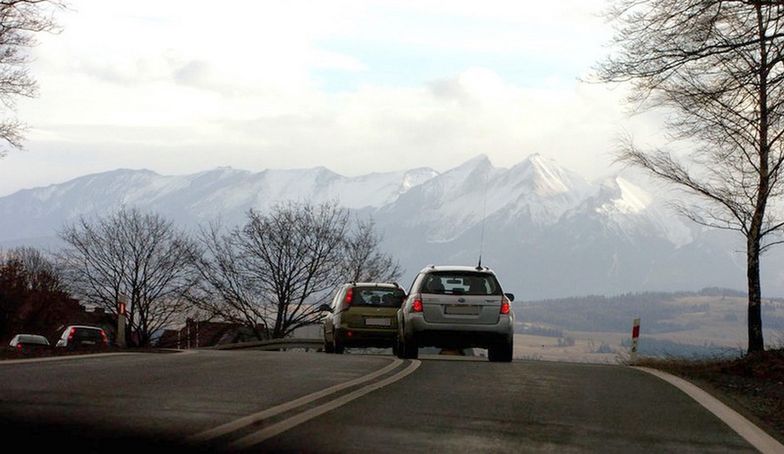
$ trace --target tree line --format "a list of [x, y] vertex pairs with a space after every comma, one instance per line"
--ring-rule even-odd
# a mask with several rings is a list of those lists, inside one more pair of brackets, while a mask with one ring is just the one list
[[[84, 218], [63, 227], [59, 234], [66, 247], [50, 256], [30, 248], [8, 251], [0, 259], [0, 339], [12, 336], [19, 327], [8, 322], [25, 301], [23, 297], [10, 297], [34, 289], [44, 301], [56, 294], [64, 298], [74, 298], [87, 305], [101, 308], [116, 319], [120, 300], [126, 303], [129, 345], [149, 346], [156, 333], [191, 316], [227, 321], [250, 328], [259, 339], [286, 337], [298, 328], [320, 322], [322, 314], [316, 309], [331, 296], [332, 291], [338, 284], [349, 281], [395, 281], [401, 273], [397, 260], [380, 250], [381, 239], [372, 220], [359, 218], [332, 202], [319, 205], [289, 202], [277, 205], [267, 212], [249, 211], [243, 225], [225, 227], [216, 221], [189, 234], [160, 214], [127, 207], [103, 217]], [[41, 297], [40, 287], [49, 292]]]

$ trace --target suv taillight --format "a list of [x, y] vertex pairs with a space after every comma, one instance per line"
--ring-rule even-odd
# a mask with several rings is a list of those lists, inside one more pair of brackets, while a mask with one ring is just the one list
[[108, 338], [106, 334], [102, 329], [100, 332], [102, 339], [103, 343], [106, 345], [110, 344], [109, 343]]
[[411, 312], [423, 312], [423, 303], [420, 295], [418, 294], [414, 296], [414, 299], [411, 306]]
[[353, 288], [349, 287], [346, 292], [344, 299], [344, 306], [347, 307], [351, 305], [353, 298]]
[[75, 334], [77, 330], [76, 328], [71, 328], [68, 337], [68, 341], [71, 341], [75, 335]]
[[502, 296], [502, 298], [500, 310], [500, 314], [508, 315], [509, 314], [511, 309], [510, 306], [510, 302], [508, 298], [506, 296]]

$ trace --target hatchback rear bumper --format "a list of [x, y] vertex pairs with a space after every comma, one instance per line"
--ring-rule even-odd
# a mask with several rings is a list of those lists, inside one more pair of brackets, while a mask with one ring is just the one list
[[341, 328], [335, 331], [338, 342], [342, 344], [346, 347], [372, 347], [387, 348], [392, 347], [396, 334], [396, 330], [392, 329], [388, 330], [368, 329], [349, 329]]

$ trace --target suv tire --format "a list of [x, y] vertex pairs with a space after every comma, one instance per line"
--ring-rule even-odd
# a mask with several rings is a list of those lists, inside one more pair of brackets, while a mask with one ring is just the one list
[[489, 361], [494, 362], [511, 362], [513, 358], [513, 344], [511, 341], [493, 345], [489, 347], [488, 352], [488, 357]]

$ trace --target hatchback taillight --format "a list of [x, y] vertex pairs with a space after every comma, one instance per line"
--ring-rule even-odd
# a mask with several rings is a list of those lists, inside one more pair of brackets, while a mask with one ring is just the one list
[[411, 312], [423, 312], [423, 303], [420, 295], [415, 295], [411, 307]]
[[109, 343], [108, 338], [106, 334], [102, 329], [100, 332], [102, 339], [103, 343], [106, 345], [110, 344]]
[[23, 349], [23, 345], [20, 343], [19, 342], [16, 346], [16, 347], [18, 351], [22, 351]]
[[68, 337], [68, 341], [71, 341], [75, 335], [77, 330], [76, 328], [71, 328]]
[[344, 306], [347, 307], [351, 305], [353, 298], [353, 287], [352, 289], [351, 287], [347, 289], [346, 294], [344, 298]]
[[500, 310], [500, 314], [507, 315], [509, 314], [511, 309], [510, 307], [510, 303], [509, 299], [505, 296], [502, 296], [502, 298]]

